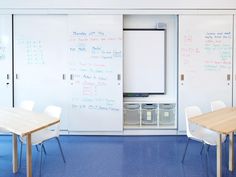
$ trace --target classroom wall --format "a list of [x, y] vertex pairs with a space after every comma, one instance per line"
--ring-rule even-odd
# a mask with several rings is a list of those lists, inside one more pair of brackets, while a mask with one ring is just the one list
[[[178, 70], [177, 57], [178, 50], [177, 39], [178, 34], [177, 27], [178, 21], [177, 14], [236, 14], [236, 5], [235, 0], [207, 0], [209, 1], [201, 0], [198, 1], [194, 0], [167, 0], [163, 1], [149, 0], [90, 0], [43, 0], [39, 1], [21, 0], [8, 0], [6, 1], [0, 1], [0, 14], [124, 14], [124, 28], [155, 28], [157, 23], [162, 22], [167, 24], [167, 61], [166, 65], [167, 81], [166, 85], [167, 90], [166, 95], [162, 95], [152, 96], [148, 98], [125, 98], [124, 101], [169, 102], [177, 103], [177, 68]], [[145, 134], [144, 130], [138, 130], [135, 132], [131, 132], [131, 134]], [[152, 132], [147, 132], [147, 134], [160, 134], [160, 130], [152, 130]], [[162, 130], [164, 134], [168, 134], [168, 131]], [[176, 132], [171, 132], [171, 134], [175, 134]]]
[[42, 0], [38, 1], [26, 0], [6, 0], [4, 1], [0, 1], [0, 9], [16, 8], [17, 9], [26, 9], [31, 8], [38, 9], [42, 8], [57, 9], [57, 8], [62, 9], [89, 9], [87, 8], [94, 9], [235, 9], [236, 5], [235, 0], [177, 0], [164, 0], [160, 1], [154, 0], [101, 0], [52, 0]]

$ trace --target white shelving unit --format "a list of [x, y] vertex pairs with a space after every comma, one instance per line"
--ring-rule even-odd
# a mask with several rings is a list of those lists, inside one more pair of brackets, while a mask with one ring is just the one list
[[151, 102], [147, 103], [133, 102], [124, 102], [124, 129], [177, 129], [176, 107], [176, 103], [156, 103]]

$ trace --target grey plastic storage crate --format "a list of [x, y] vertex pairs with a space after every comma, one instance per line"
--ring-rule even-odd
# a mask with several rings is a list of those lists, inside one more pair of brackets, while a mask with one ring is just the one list
[[175, 125], [175, 104], [160, 104], [159, 107], [159, 125], [162, 126], [166, 126], [164, 125], [170, 126]]
[[158, 105], [156, 104], [142, 104], [142, 124], [145, 125], [156, 125], [157, 123], [157, 111]]
[[124, 124], [127, 125], [140, 125], [140, 106], [139, 104], [135, 104], [129, 103], [131, 104], [124, 104]]

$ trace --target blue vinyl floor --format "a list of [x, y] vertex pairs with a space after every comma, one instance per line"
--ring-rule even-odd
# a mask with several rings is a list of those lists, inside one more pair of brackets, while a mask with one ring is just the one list
[[[63, 163], [56, 140], [51, 140], [45, 144], [47, 155], [43, 157], [42, 177], [216, 177], [216, 151], [215, 147], [210, 148], [208, 155], [208, 161], [206, 154], [200, 155], [201, 145], [200, 143], [193, 141], [190, 142], [186, 157], [184, 164], [181, 164], [181, 160], [187, 139], [186, 136], [62, 136], [60, 137], [66, 160], [66, 164]], [[23, 153], [22, 166], [18, 173], [14, 175], [12, 172], [11, 160], [12, 156], [11, 141], [11, 136], [0, 136], [0, 177], [25, 177], [26, 173], [25, 146]], [[40, 153], [33, 147], [33, 177], [39, 177], [39, 167]], [[227, 169], [227, 158], [223, 152], [223, 177], [236, 177], [236, 170], [231, 174]], [[228, 144], [227, 147], [227, 153], [228, 155]]]

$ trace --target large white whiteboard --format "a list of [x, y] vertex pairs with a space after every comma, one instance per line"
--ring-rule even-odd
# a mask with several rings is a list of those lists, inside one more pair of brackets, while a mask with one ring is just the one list
[[67, 49], [68, 51], [68, 67], [70, 72], [75, 76], [71, 82], [70, 96], [69, 125], [69, 130], [74, 131], [122, 131], [123, 127], [123, 121], [122, 117], [123, 113], [122, 106], [123, 105], [122, 96], [123, 83], [122, 80], [122, 36], [123, 24], [121, 15], [70, 15], [68, 19], [68, 30], [69, 44]]
[[12, 106], [12, 16], [10, 15], [0, 15], [0, 106]]
[[184, 111], [185, 107], [195, 105], [200, 107], [203, 112], [211, 111], [210, 106], [210, 102], [216, 100], [223, 100], [228, 106], [232, 106], [232, 55], [233, 21], [233, 15], [180, 15], [179, 18], [179, 88], [179, 131], [185, 131], [185, 120]]
[[62, 107], [61, 124], [61, 129], [68, 129], [67, 119], [68, 121], [67, 110], [68, 101], [67, 81], [62, 79], [62, 75], [66, 73], [67, 69], [65, 64], [66, 60], [67, 34], [67, 15], [14, 15], [14, 67], [16, 76], [15, 77], [15, 105], [18, 106], [22, 100], [27, 100], [29, 99], [35, 101], [35, 106], [34, 110], [39, 112], [43, 111], [46, 106], [53, 104]]
[[14, 44], [15, 50], [15, 73], [19, 76], [15, 81], [15, 98], [16, 104], [25, 99], [31, 99], [35, 101], [36, 111], [42, 111], [44, 107], [51, 103], [62, 107], [62, 129], [72, 131], [122, 131], [123, 125], [122, 112], [122, 91], [123, 87], [122, 74], [122, 29], [122, 15], [14, 15], [14, 29], [15, 40]]
[[124, 30], [124, 93], [165, 93], [165, 30]]
[[[234, 62], [234, 66], [233, 73], [234, 71], [233, 76], [234, 76], [233, 81], [233, 106], [236, 106], [236, 45], [234, 44], [234, 52], [233, 56], [234, 60], [233, 64]], [[234, 15], [234, 42], [236, 41], [236, 15]]]

